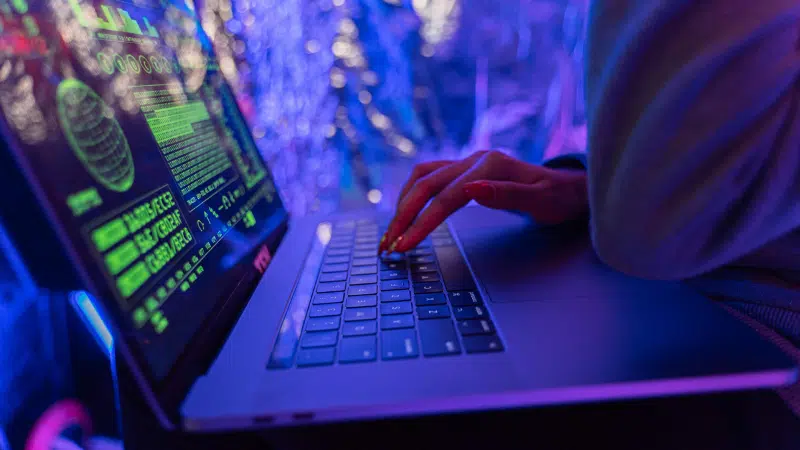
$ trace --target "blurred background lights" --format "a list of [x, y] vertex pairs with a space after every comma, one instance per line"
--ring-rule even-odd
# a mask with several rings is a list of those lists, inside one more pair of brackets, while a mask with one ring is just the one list
[[372, 189], [370, 190], [369, 190], [367, 195], [369, 202], [373, 204], [377, 204], [381, 202], [382, 196], [382, 194], [380, 190], [376, 189]]

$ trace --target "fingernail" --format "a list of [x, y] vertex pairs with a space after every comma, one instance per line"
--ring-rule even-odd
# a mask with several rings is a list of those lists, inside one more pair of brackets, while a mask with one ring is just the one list
[[469, 183], [464, 186], [464, 193], [469, 197], [476, 200], [481, 201], [492, 201], [495, 197], [495, 188], [491, 184], [484, 182], [476, 182], [472, 183]]
[[386, 233], [384, 233], [379, 243], [378, 251], [379, 255], [384, 249], [385, 243], [387, 239], [388, 232]]
[[388, 250], [390, 254], [391, 253], [394, 252], [398, 246], [404, 238], [402, 235], [396, 239], [391, 245]]

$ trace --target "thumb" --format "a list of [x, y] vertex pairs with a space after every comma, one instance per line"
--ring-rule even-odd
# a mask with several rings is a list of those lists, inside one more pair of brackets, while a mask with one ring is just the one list
[[482, 180], [471, 182], [464, 185], [464, 194], [469, 198], [486, 207], [495, 209], [512, 210], [528, 212], [535, 208], [538, 199], [542, 194], [543, 183], [526, 184], [506, 181], [493, 181]]
[[465, 196], [488, 208], [513, 211], [525, 213], [543, 224], [557, 224], [570, 219], [577, 215], [567, 199], [552, 190], [552, 182], [545, 180], [530, 184], [502, 181], [482, 181], [467, 183], [463, 188]]

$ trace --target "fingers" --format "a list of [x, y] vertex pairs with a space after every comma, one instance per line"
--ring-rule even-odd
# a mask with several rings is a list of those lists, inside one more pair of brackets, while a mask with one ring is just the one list
[[423, 173], [433, 167], [439, 167], [421, 177], [417, 177], [415, 181], [407, 190], [404, 186], [405, 192], [399, 202], [395, 216], [388, 226], [386, 234], [382, 237], [379, 247], [379, 254], [387, 249], [391, 251], [390, 246], [410, 224], [427, 202], [453, 180], [471, 167], [485, 152], [478, 152], [463, 160], [454, 162], [450, 161], [438, 161], [420, 169], [417, 173]]
[[453, 213], [467, 204], [470, 199], [464, 192], [463, 186], [472, 181], [488, 178], [503, 178], [513, 175], [510, 164], [514, 160], [496, 152], [492, 152], [480, 156], [480, 160], [474, 166], [443, 188], [440, 193], [433, 198], [427, 207], [405, 231], [396, 242], [394, 250], [398, 252], [403, 252], [416, 246], [431, 232]]
[[540, 197], [544, 195], [549, 183], [545, 180], [532, 184], [502, 181], [481, 180], [465, 184], [463, 188], [465, 195], [483, 206], [494, 209], [510, 210], [524, 212], [535, 215], [541, 207]]
[[464, 192], [466, 196], [482, 205], [490, 208], [508, 210], [526, 213], [539, 223], [549, 225], [553, 225], [582, 217], [588, 210], [585, 175], [580, 173], [560, 173], [558, 177], [546, 177], [532, 184], [509, 181], [480, 180], [464, 185]]
[[385, 236], [383, 237], [379, 248], [379, 252], [386, 250], [411, 223], [429, 200], [437, 194], [453, 180], [459, 176], [473, 164], [471, 157], [461, 161], [445, 165], [423, 177], [418, 179], [408, 191], [398, 206], [395, 216], [390, 223]]
[[437, 161], [433, 161], [415, 165], [409, 178], [403, 186], [398, 195], [397, 206], [399, 207], [403, 199], [408, 193], [415, 183], [420, 179], [441, 168], [445, 167], [454, 163], [452, 160], [441, 160]]

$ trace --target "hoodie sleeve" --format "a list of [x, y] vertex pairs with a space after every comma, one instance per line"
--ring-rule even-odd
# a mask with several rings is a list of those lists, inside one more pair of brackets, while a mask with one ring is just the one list
[[590, 12], [585, 75], [588, 119], [588, 163], [592, 237], [597, 254], [609, 265], [632, 275], [657, 279], [685, 279], [727, 265], [800, 227], [800, 3], [796, 0], [593, 0]]

